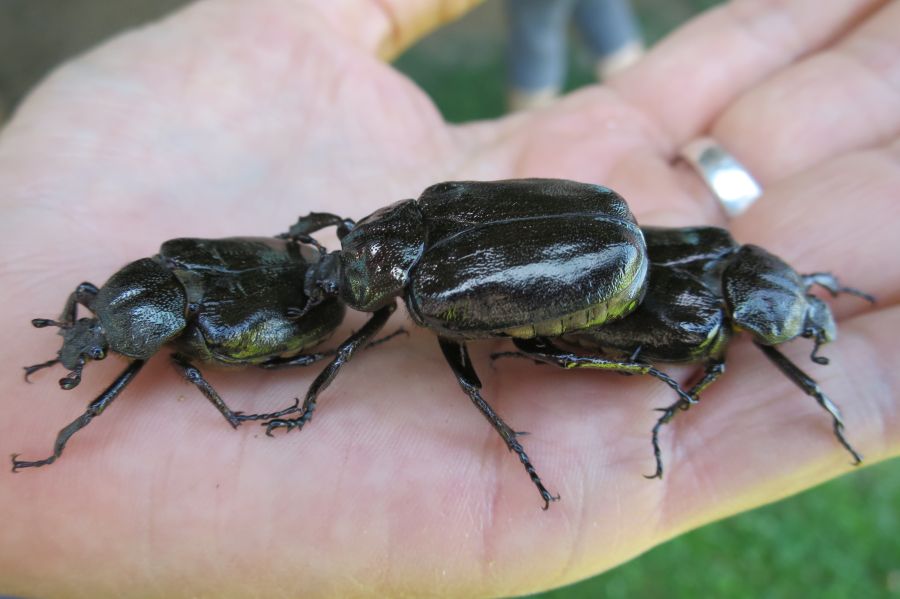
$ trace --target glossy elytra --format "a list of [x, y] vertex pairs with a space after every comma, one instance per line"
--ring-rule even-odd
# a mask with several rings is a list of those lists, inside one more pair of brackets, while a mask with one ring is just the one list
[[[834, 295], [848, 293], [875, 302], [873, 297], [858, 290], [841, 285], [834, 275], [824, 272], [802, 275], [776, 256], [757, 246], [737, 244], [727, 231], [716, 227], [664, 228], [644, 227], [650, 263], [647, 291], [639, 307], [626, 318], [563, 337], [562, 342], [608, 353], [627, 355], [636, 360], [648, 362], [695, 362], [704, 364], [703, 376], [688, 392], [693, 401], [724, 373], [727, 346], [738, 331], [746, 331], [763, 354], [779, 368], [781, 372], [831, 415], [835, 437], [858, 464], [862, 458], [843, 436], [844, 424], [839, 410], [812, 378], [781, 353], [776, 346], [798, 337], [809, 338], [815, 343], [810, 359], [817, 364], [827, 364], [827, 359], [817, 354], [820, 346], [835, 339], [837, 331], [831, 311], [825, 302], [809, 292], [816, 284]], [[547, 338], [515, 341], [520, 351], [518, 355], [568, 368], [597, 367], [594, 357], [571, 351]], [[690, 399], [681, 398], [666, 408], [652, 431], [652, 445], [656, 461], [656, 472], [649, 478], [662, 477], [663, 467], [658, 439], [660, 428], [692, 403]]]
[[[525, 179], [487, 182], [463, 181], [437, 184], [426, 189], [418, 199], [401, 201], [377, 211], [356, 223], [327, 213], [314, 213], [299, 220], [285, 237], [303, 237], [329, 225], [336, 225], [342, 248], [327, 255], [307, 273], [305, 290], [311, 305], [337, 297], [352, 309], [374, 313], [366, 326], [373, 336], [394, 309], [396, 297], [402, 298], [414, 322], [436, 333], [443, 354], [464, 392], [519, 458], [547, 505], [557, 498], [546, 489], [513, 430], [480, 394], [481, 385], [466, 347], [468, 340], [495, 337], [522, 339], [562, 335], [608, 323], [634, 311], [644, 292], [648, 265], [644, 238], [622, 197], [602, 186], [552, 179]], [[298, 417], [276, 419], [266, 424], [269, 434], [276, 428], [300, 428], [311, 418], [318, 396], [338, 371], [331, 367], [328, 377], [321, 377], [311, 386]], [[626, 359], [608, 359], [604, 367], [614, 371], [655, 376], [690, 400], [676, 382], [647, 363]]]

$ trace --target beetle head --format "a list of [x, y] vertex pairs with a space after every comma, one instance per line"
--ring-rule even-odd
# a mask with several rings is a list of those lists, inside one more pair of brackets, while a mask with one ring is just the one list
[[817, 353], [821, 345], [833, 341], [837, 336], [837, 328], [831, 310], [823, 300], [813, 295], [806, 295], [808, 304], [804, 329], [802, 336], [813, 339], [815, 346], [810, 356], [811, 360], [819, 364], [828, 364], [828, 359], [822, 356], [818, 356]]
[[42, 364], [26, 367], [26, 377], [38, 369], [60, 363], [71, 372], [59, 381], [60, 387], [66, 390], [72, 389], [80, 383], [82, 370], [88, 360], [103, 360], [108, 353], [109, 345], [101, 324], [97, 318], [82, 318], [73, 323], [59, 322], [43, 319], [36, 319], [31, 322], [35, 327], [42, 328], [48, 326], [54, 326], [60, 329], [59, 333], [63, 338], [63, 344], [56, 359]]

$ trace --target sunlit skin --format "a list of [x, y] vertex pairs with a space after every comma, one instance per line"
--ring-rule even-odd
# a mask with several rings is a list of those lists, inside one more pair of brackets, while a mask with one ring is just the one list
[[[541, 111], [470, 125], [448, 126], [423, 92], [381, 60], [466, 8], [466, 2], [399, 1], [210, 0], [103, 46], [59, 69], [27, 99], [0, 135], [0, 293], [3, 324], [1, 450], [34, 460], [50, 453], [53, 437], [124, 368], [115, 356], [86, 366], [81, 386], [66, 393], [55, 384], [63, 370], [42, 370], [26, 385], [20, 367], [54, 357], [60, 338], [30, 325], [32, 317], [56, 318], [69, 292], [83, 280], [100, 284], [126, 262], [154, 253], [163, 240], [184, 236], [269, 235], [283, 231], [302, 213], [325, 210], [357, 218], [442, 180], [547, 176], [602, 183], [624, 195], [642, 225], [726, 224], [719, 208], [693, 172], [672, 162], [679, 145], [710, 132], [758, 177], [766, 194], [747, 214], [728, 224], [738, 242], [762, 245], [804, 273], [827, 270], [879, 298], [874, 307], [849, 296], [833, 301], [840, 337], [821, 351], [832, 363], [824, 368], [808, 362], [810, 344], [801, 340], [784, 348], [843, 409], [847, 437], [871, 464], [900, 453], [900, 307], [900, 240], [900, 114], [896, 107], [900, 77], [900, 2], [737, 1], [689, 23], [604, 88], [590, 86]], [[549, 489], [562, 497], [546, 512], [517, 461], [460, 390], [429, 331], [418, 330], [358, 356], [321, 398], [314, 420], [301, 431], [270, 440], [251, 422], [234, 431], [161, 355], [152, 360], [116, 403], [74, 438], [58, 463], [36, 470], [0, 473], [0, 579], [6, 593], [40, 597], [155, 596], [497, 596], [537, 591], [598, 573], [690, 528], [794, 493], [853, 469], [825, 414], [744, 339], [729, 348], [729, 370], [693, 409], [675, 419], [661, 437], [667, 468], [663, 481], [642, 478], [654, 468], [649, 435], [658, 408], [674, 401], [672, 390], [656, 381], [597, 372], [567, 372], [517, 359], [489, 365], [488, 354], [512, 348], [499, 340], [471, 344], [486, 398], [514, 428], [532, 433], [522, 440]], [[234, 410], [272, 412], [302, 395], [318, 370], [208, 372], [210, 380]], [[686, 382], [693, 371], [679, 367], [671, 372]], [[386, 332], [408, 321], [400, 310]], [[364, 321], [354, 314], [340, 336]]]

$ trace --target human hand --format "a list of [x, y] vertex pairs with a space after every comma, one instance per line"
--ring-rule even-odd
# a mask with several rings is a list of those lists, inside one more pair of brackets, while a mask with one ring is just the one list
[[[17, 367], [50, 358], [59, 338], [30, 327], [30, 318], [56, 315], [70, 290], [84, 279], [99, 283], [128, 261], [155, 253], [162, 240], [183, 236], [264, 235], [283, 231], [299, 214], [322, 209], [356, 218], [441, 180], [550, 176], [603, 183], [624, 194], [642, 225], [724, 224], [718, 208], [692, 173], [671, 161], [683, 143], [708, 130], [761, 180], [767, 194], [731, 227], [738, 241], [761, 244], [802, 271], [830, 270], [880, 299], [874, 308], [849, 298], [835, 301], [841, 337], [825, 350], [832, 365], [809, 370], [844, 411], [849, 439], [871, 463], [899, 454], [900, 416], [897, 394], [898, 244], [891, 227], [900, 213], [896, 96], [898, 3], [735, 2], [689, 24], [608, 87], [586, 89], [546, 110], [463, 126], [448, 126], [421, 91], [378, 59], [465, 6], [425, 0], [381, 3], [215, 0], [196, 5], [160, 23], [127, 35], [60, 69], [29, 98], [0, 137], [0, 249], [5, 343], [0, 380], [6, 390], [0, 433], [6, 452], [44, 458], [56, 433], [123, 368], [115, 358], [88, 365], [80, 388], [64, 395], [46, 370], [26, 386]], [[600, 572], [692, 527], [787, 495], [849, 470], [849, 458], [832, 437], [828, 418], [744, 340], [733, 344], [727, 374], [663, 434], [668, 470], [663, 482], [642, 479], [653, 467], [649, 438], [656, 407], [672, 403], [672, 391], [655, 381], [505, 362], [490, 369], [486, 355], [506, 346], [499, 342], [472, 343], [486, 398], [515, 428], [532, 432], [523, 442], [548, 486], [563, 497], [546, 512], [521, 467], [460, 391], [430, 332], [412, 329], [412, 336], [359, 355], [323, 395], [316, 417], [304, 431], [271, 441], [253, 424], [233, 432], [160, 356], [105, 414], [74, 438], [59, 463], [39, 470], [0, 474], [0, 504], [5, 515], [0, 566], [6, 592], [34, 596], [160, 595], [502, 595], [534, 591]], [[306, 389], [314, 371], [212, 373], [210, 378], [231, 406], [249, 412], [272, 412]], [[806, 344], [788, 351], [805, 359]]]

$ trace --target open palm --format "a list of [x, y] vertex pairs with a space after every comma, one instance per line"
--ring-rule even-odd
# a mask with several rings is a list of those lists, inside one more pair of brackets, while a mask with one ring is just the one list
[[[68, 293], [84, 279], [99, 284], [127, 261], [154, 254], [166, 238], [277, 234], [308, 211], [329, 211], [356, 218], [443, 180], [548, 176], [603, 183], [624, 194], [642, 225], [724, 224], [714, 202], [689, 170], [673, 162], [678, 146], [709, 130], [758, 176], [767, 194], [731, 227], [738, 241], [761, 244], [803, 271], [829, 270], [880, 299], [874, 308], [848, 297], [834, 302], [842, 337], [826, 350], [830, 367], [805, 366], [844, 411], [848, 437], [871, 463], [898, 454], [900, 439], [899, 359], [900, 247], [894, 225], [900, 217], [900, 114], [898, 110], [900, 4], [868, 0], [830, 4], [734, 2], [685, 27], [608, 87], [580, 91], [547, 110], [463, 126], [448, 126], [422, 91], [379, 59], [465, 8], [462, 3], [415, 0], [316, 3], [311, 0], [208, 0], [148, 28], [128, 34], [60, 69], [33, 94], [0, 136], [0, 293], [4, 308], [2, 449], [33, 460], [48, 455], [54, 435], [124, 367], [117, 358], [90, 364], [79, 389], [63, 394], [47, 370], [23, 384], [19, 367], [53, 357], [59, 338], [29, 326], [31, 317], [56, 317]], [[36, 596], [156, 595], [161, 596], [500, 595], [535, 591], [602, 571], [692, 527], [792, 493], [850, 469], [848, 456], [832, 437], [827, 416], [745, 341], [733, 344], [726, 376], [663, 433], [666, 480], [649, 482], [640, 475], [653, 471], [649, 434], [657, 408], [675, 400], [671, 390], [656, 381], [589, 372], [565, 372], [524, 361], [489, 362], [488, 353], [509, 348], [498, 340], [471, 344], [486, 398], [514, 428], [532, 433], [523, 442], [549, 488], [563, 497], [547, 511], [518, 462], [458, 388], [432, 334], [405, 324], [412, 334], [359, 355], [321, 397], [315, 420], [301, 432], [269, 440], [252, 422], [234, 432], [160, 355], [102, 417], [73, 438], [63, 458], [51, 467], [0, 476], [0, 505], [7, 518], [0, 534], [0, 575], [11, 592]], [[306, 392], [313, 370], [208, 372], [211, 380], [233, 409], [269, 413]], [[406, 322], [401, 310], [386, 327], [387, 333]], [[364, 319], [354, 314], [335, 341]], [[809, 347], [787, 350], [803, 362]], [[672, 373], [687, 381], [692, 371], [674, 367]]]

